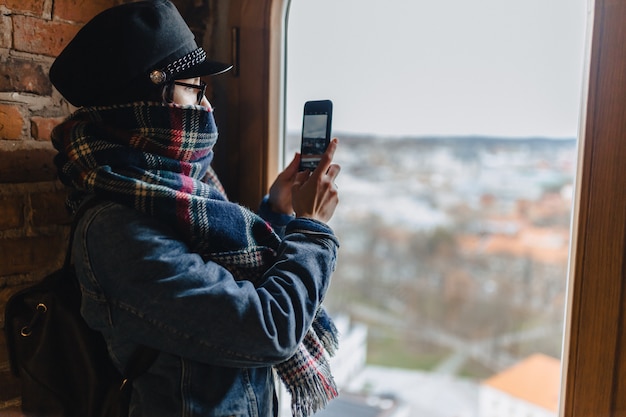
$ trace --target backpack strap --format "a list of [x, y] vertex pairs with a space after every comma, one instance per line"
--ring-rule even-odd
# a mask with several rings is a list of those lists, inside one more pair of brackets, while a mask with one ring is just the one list
[[77, 227], [79, 221], [86, 212], [88, 210], [103, 202], [104, 201], [96, 197], [90, 197], [80, 204], [79, 208], [76, 211], [73, 216], [71, 227], [66, 254], [63, 266], [63, 270], [69, 270], [71, 263], [71, 256], [72, 248], [74, 240], [74, 235], [76, 231]]
[[[140, 344], [131, 355], [125, 367], [120, 386], [121, 401], [122, 413], [119, 415], [126, 416], [128, 412], [133, 381], [147, 371], [156, 360], [160, 352], [157, 350]], [[75, 232], [79, 221], [86, 212], [104, 201], [96, 197], [90, 197], [81, 203], [73, 217], [67, 251], [63, 267], [65, 270], [71, 268], [71, 255]]]

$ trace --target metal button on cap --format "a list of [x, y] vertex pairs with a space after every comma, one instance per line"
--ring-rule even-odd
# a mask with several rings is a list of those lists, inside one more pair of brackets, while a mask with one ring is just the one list
[[167, 76], [163, 71], [157, 70], [153, 70], [150, 74], [150, 80], [155, 84], [161, 84], [165, 82], [167, 78]]

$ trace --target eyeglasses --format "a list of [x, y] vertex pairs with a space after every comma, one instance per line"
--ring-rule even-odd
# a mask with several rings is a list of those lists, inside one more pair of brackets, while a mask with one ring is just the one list
[[202, 101], [205, 95], [206, 91], [207, 84], [203, 81], [200, 80], [200, 84], [199, 85], [186, 83], [178, 81], [174, 81], [173, 84], [189, 88], [192, 88], [198, 90], [197, 95], [197, 103], [195, 104], [201, 104]]

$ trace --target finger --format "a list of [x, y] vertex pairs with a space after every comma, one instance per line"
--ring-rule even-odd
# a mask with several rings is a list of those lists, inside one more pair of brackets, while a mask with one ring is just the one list
[[341, 170], [341, 166], [337, 164], [331, 164], [327, 171], [327, 175], [330, 177], [331, 181], [334, 181], [339, 174]]
[[295, 153], [293, 158], [292, 160], [284, 170], [286, 172], [290, 174], [290, 176], [295, 175], [298, 171], [298, 169], [300, 161], [300, 155], [299, 153]]
[[329, 158], [332, 161], [334, 157], [335, 152], [338, 145], [338, 140], [337, 138], [333, 138], [330, 143], [325, 153]]
[[323, 154], [319, 163], [313, 174], [319, 176], [326, 173], [332, 162], [337, 146], [338, 142], [338, 138], [333, 138], [324, 154]]
[[299, 188], [308, 178], [310, 174], [310, 172], [308, 169], [304, 171], [298, 171], [295, 176], [292, 186], [293, 189], [293, 187], [297, 187]]

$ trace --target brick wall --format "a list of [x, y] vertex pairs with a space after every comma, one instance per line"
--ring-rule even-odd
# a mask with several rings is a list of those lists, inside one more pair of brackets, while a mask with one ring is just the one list
[[[72, 110], [50, 83], [47, 76], [52, 61], [83, 24], [101, 10], [126, 1], [120, 0], [0, 0], [0, 328], [4, 328], [4, 306], [10, 295], [24, 286], [37, 281], [62, 264], [69, 228], [69, 218], [64, 209], [65, 190], [58, 181], [52, 159], [55, 153], [50, 142], [50, 133], [53, 127], [66, 117]], [[19, 416], [19, 382], [10, 375], [3, 331], [0, 335], [0, 416]], [[206, 26], [198, 16], [198, 12], [208, 11], [211, 1], [181, 0], [174, 2], [185, 16], [193, 16], [192, 30], [203, 35]]]
[[[69, 219], [64, 209], [65, 191], [57, 180], [52, 160], [54, 152], [50, 142], [50, 130], [72, 111], [51, 85], [46, 75], [54, 58], [85, 22], [98, 12], [120, 1], [114, 0], [98, 0], [87, 2], [75, 0], [2, 0], [0, 6], [0, 327], [4, 327], [4, 305], [9, 296], [23, 286], [41, 279], [45, 275], [61, 265], [67, 240]], [[12, 377], [9, 371], [3, 331], [0, 335], [0, 416], [19, 416], [19, 382]]]

